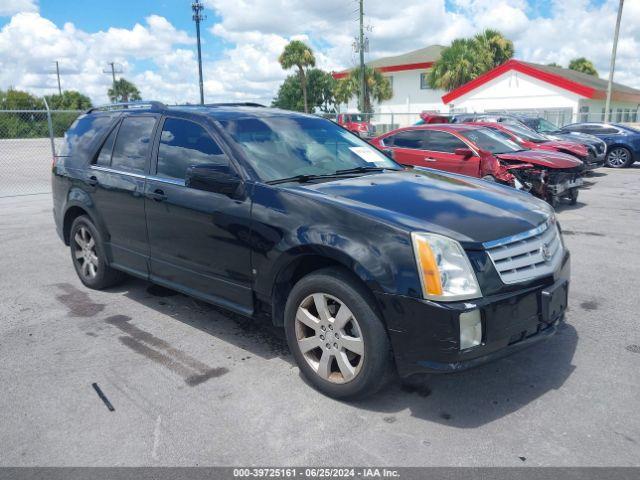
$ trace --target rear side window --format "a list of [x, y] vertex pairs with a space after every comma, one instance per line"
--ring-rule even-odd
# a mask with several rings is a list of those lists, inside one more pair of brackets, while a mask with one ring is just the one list
[[450, 153], [454, 153], [455, 149], [460, 148], [468, 148], [468, 146], [462, 141], [450, 133], [430, 130], [428, 131], [424, 131], [423, 149], [439, 152]]
[[112, 168], [138, 173], [145, 173], [145, 166], [151, 144], [151, 138], [156, 120], [154, 117], [146, 116], [132, 116], [124, 119], [119, 129], [115, 144], [113, 151], [111, 164]]
[[385, 140], [385, 144], [391, 146], [401, 148], [418, 149], [422, 148], [422, 136], [420, 131], [414, 130], [407, 130], [399, 133]]
[[117, 132], [117, 128], [114, 128], [109, 135], [103, 144], [99, 152], [94, 164], [105, 167], [109, 167], [111, 163], [111, 158]]
[[113, 114], [97, 113], [99, 114], [92, 114], [82, 115], [77, 118], [65, 134], [63, 143], [59, 152], [59, 156], [77, 156], [90, 155], [95, 147], [95, 143], [96, 139], [101, 138], [105, 130], [109, 128], [113, 121]]
[[181, 119], [167, 118], [164, 123], [161, 135], [158, 153], [157, 175], [161, 177], [183, 180], [188, 167], [193, 165], [208, 164], [228, 165], [228, 160], [218, 145], [203, 127], [193, 122]]

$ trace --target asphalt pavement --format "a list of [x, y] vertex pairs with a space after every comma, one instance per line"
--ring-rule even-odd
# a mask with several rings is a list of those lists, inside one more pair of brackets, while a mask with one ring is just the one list
[[[558, 214], [572, 258], [573, 273], [567, 324], [551, 340], [494, 363], [453, 375], [423, 377], [410, 386], [396, 381], [373, 398], [356, 403], [344, 403], [322, 396], [303, 380], [288, 351], [282, 332], [267, 324], [235, 316], [185, 296], [134, 279], [106, 292], [86, 290], [76, 277], [68, 251], [55, 234], [49, 194], [2, 197], [0, 201], [0, 466], [250, 466], [254, 465], [381, 466], [640, 466], [640, 338], [638, 293], [640, 210], [640, 167], [618, 171], [602, 169], [589, 179], [577, 206], [563, 206]], [[112, 412], [92, 385], [96, 384], [113, 408]]]

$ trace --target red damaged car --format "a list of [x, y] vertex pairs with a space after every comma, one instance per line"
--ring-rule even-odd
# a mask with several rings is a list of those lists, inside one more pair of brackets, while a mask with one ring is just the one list
[[571, 155], [577, 158], [583, 162], [587, 170], [591, 170], [599, 165], [595, 163], [590, 163], [590, 159], [588, 150], [586, 146], [575, 142], [559, 140], [551, 140], [536, 132], [524, 126], [508, 123], [486, 122], [469, 122], [471, 123], [498, 131], [523, 147], [534, 150], [541, 150], [554, 151]]
[[343, 127], [361, 137], [371, 137], [375, 135], [375, 127], [368, 121], [364, 115], [357, 113], [342, 113], [337, 115], [337, 123]]
[[565, 197], [572, 205], [577, 202], [579, 188], [583, 183], [584, 166], [581, 161], [569, 155], [558, 152], [527, 149], [494, 130], [475, 124], [440, 124], [438, 125], [425, 125], [401, 128], [375, 138], [370, 142], [375, 146], [390, 153], [397, 162], [406, 165], [433, 168], [486, 179], [527, 191], [555, 206]]

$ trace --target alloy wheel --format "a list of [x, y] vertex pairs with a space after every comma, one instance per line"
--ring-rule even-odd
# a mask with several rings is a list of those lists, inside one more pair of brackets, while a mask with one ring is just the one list
[[614, 148], [608, 155], [607, 162], [610, 166], [615, 167], [621, 167], [628, 163], [629, 157], [629, 153], [626, 149], [622, 148]]
[[332, 383], [341, 384], [349, 382], [356, 378], [361, 370], [364, 359], [364, 341], [361, 329], [355, 317], [348, 307], [336, 297], [323, 293], [315, 293], [306, 297], [299, 305], [296, 313], [295, 330], [298, 347], [308, 364], [318, 376]]
[[81, 226], [76, 233], [74, 237], [74, 256], [75, 260], [79, 266], [79, 270], [84, 277], [91, 279], [95, 278], [98, 272], [99, 261], [97, 253], [95, 240], [90, 232], [85, 226]]

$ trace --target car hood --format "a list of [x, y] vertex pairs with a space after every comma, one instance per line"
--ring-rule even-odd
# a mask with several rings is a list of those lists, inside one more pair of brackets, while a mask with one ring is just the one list
[[[470, 177], [452, 174], [430, 169], [415, 168], [394, 172], [385, 172], [315, 184], [296, 185], [290, 188], [300, 194], [313, 197], [319, 201], [330, 202], [398, 227], [406, 231], [425, 231], [445, 235], [460, 241], [468, 248], [478, 248], [480, 243], [502, 238], [533, 229], [548, 219], [553, 210], [544, 202], [527, 193], [521, 192], [512, 188]], [[372, 224], [371, 235], [375, 237], [375, 228]]]
[[552, 134], [546, 133], [545, 136], [553, 140], [557, 140], [575, 142], [588, 145], [595, 145], [602, 141], [597, 137], [589, 134], [579, 133], [578, 132], [570, 133], [557, 132]]
[[531, 164], [548, 168], [557, 168], [562, 169], [573, 168], [582, 165], [581, 161], [570, 155], [564, 153], [552, 151], [530, 150], [500, 154], [495, 154], [496, 157], [502, 160], [527, 162]]
[[578, 142], [577, 141], [555, 140], [551, 140], [537, 145], [542, 148], [561, 149], [583, 156], [587, 154], [586, 147]]

